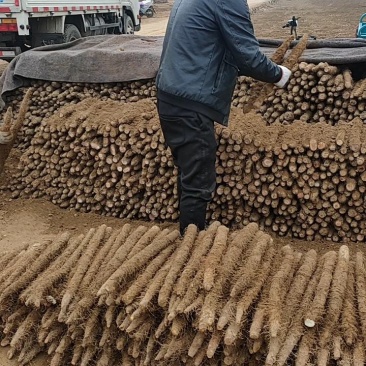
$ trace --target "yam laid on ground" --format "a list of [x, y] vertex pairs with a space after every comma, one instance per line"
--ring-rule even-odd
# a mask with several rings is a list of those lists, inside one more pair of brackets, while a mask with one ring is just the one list
[[[2, 334], [1, 346], [9, 346], [8, 357], [18, 359], [20, 365], [28, 365], [40, 353], [48, 352], [51, 366], [71, 364], [80, 366], [97, 365], [198, 365], [304, 365], [317, 363], [326, 365], [332, 360], [343, 363], [351, 359], [361, 365], [365, 358], [363, 340], [365, 281], [365, 267], [363, 253], [350, 254], [348, 247], [342, 245], [338, 252], [330, 251], [320, 256], [313, 250], [302, 253], [289, 246], [278, 248], [270, 237], [264, 233], [253, 223], [238, 231], [231, 231], [216, 222], [199, 234], [192, 224], [182, 239], [177, 230], [152, 226], [126, 224], [120, 228], [113, 229], [104, 225], [74, 237], [67, 232], [61, 233], [49, 242], [35, 246], [30, 244], [12, 253], [0, 268], [1, 278], [12, 272], [12, 283], [5, 284], [0, 301], [0, 314]], [[214, 283], [207, 288], [206, 264], [212, 263], [212, 253], [222, 252], [215, 262]], [[239, 286], [240, 279], [245, 268], [250, 268], [256, 273]], [[24, 263], [35, 262], [34, 271], [24, 269]], [[191, 297], [187, 307], [182, 305], [186, 296]], [[304, 326], [310, 319], [315, 323], [314, 327]], [[351, 324], [345, 329], [345, 319], [353, 319]], [[314, 344], [320, 346], [317, 352], [312, 352]], [[354, 294], [351, 304], [347, 294]]]

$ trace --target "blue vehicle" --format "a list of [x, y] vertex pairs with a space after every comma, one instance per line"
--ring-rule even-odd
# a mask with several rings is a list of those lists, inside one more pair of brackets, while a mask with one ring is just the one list
[[356, 37], [358, 38], [362, 38], [366, 39], [366, 13], [365, 13], [361, 16], [358, 27], [356, 31]]

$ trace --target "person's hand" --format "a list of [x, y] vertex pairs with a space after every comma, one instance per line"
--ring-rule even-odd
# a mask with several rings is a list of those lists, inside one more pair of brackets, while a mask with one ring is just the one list
[[0, 144], [6, 145], [12, 141], [13, 137], [12, 133], [9, 131], [0, 131]]
[[283, 88], [286, 86], [290, 78], [292, 73], [291, 72], [288, 68], [281, 65], [277, 65], [281, 68], [282, 74], [280, 80], [273, 85], [276, 85], [278, 87]]

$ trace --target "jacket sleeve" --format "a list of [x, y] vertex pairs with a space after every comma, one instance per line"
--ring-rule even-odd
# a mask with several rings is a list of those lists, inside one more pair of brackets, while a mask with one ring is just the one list
[[252, 77], [258, 80], [270, 83], [276, 83], [281, 77], [281, 69], [261, 52], [259, 48], [259, 44], [254, 34], [253, 25], [250, 18], [249, 8], [246, 0], [217, 0], [216, 16], [222, 36], [227, 47], [233, 56], [239, 69], [239, 74]]

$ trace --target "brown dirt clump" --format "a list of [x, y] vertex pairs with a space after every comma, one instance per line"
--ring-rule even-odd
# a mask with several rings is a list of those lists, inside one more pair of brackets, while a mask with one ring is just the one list
[[[125, 126], [125, 125], [137, 128], [146, 127], [146, 121], [150, 119], [151, 125], [158, 124], [158, 120], [156, 118], [156, 105], [149, 99], [140, 101], [138, 104], [132, 103], [120, 103], [122, 102], [108, 100], [102, 103], [90, 98], [83, 101], [79, 108], [77, 108], [73, 105], [68, 106], [63, 109], [62, 112], [56, 113], [50, 118], [50, 129], [56, 128], [60, 126], [64, 125], [66, 117], [70, 126], [79, 126], [81, 121], [87, 130], [96, 128], [103, 131], [112, 122], [112, 126], [115, 127], [120, 125]], [[123, 116], [121, 116], [120, 111], [123, 107]], [[154, 121], [149, 117], [155, 117]]]

